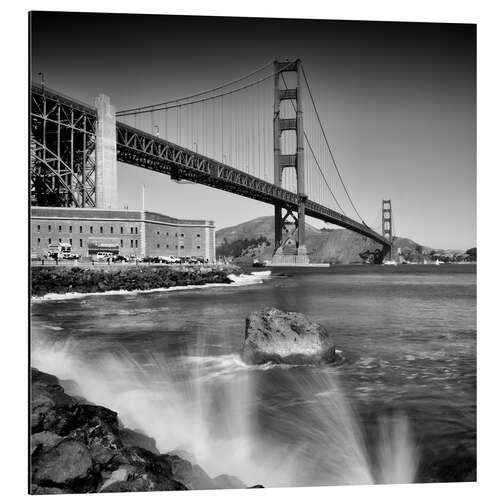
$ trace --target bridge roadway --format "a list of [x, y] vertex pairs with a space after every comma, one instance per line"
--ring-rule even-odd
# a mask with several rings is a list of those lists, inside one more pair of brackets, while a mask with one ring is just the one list
[[[166, 174], [177, 180], [187, 180], [243, 196], [274, 205], [279, 205], [287, 210], [298, 211], [298, 195], [257, 177], [148, 133], [117, 121], [116, 126], [117, 148], [117, 161]], [[331, 209], [308, 199], [305, 206], [306, 215], [353, 231], [382, 244], [384, 248], [390, 247], [390, 242], [369, 227]], [[32, 85], [32, 91], [39, 94], [43, 92], [45, 96], [97, 118], [97, 109], [47, 88], [43, 89], [36, 85]]]

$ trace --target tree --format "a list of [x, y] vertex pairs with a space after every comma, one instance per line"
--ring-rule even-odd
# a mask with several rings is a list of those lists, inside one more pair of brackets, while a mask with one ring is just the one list
[[477, 249], [476, 247], [472, 247], [465, 252], [469, 257], [470, 261], [472, 261], [476, 262], [477, 260]]

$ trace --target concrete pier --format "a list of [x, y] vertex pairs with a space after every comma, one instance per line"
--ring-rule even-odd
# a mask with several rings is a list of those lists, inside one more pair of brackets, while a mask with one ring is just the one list
[[110, 104], [110, 100], [108, 96], [102, 94], [96, 98], [95, 103], [97, 110], [96, 141], [95, 150], [96, 172], [96, 208], [117, 208], [117, 155], [116, 132], [116, 119], [114, 107]]

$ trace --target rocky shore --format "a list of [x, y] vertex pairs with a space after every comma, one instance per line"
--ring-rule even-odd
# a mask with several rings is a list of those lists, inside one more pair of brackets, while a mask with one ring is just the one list
[[61, 294], [74, 292], [83, 293], [90, 293], [120, 290], [147, 290], [159, 288], [168, 288], [176, 286], [199, 285], [218, 283], [232, 283], [229, 274], [240, 274], [242, 270], [235, 266], [231, 267], [172, 268], [164, 266], [146, 266], [100, 269], [76, 267], [32, 267], [31, 272], [31, 295], [39, 297], [51, 293]]
[[245, 484], [234, 476], [222, 475], [212, 478], [198, 465], [185, 458], [187, 454], [179, 450], [160, 454], [153, 439], [136, 430], [124, 428], [114, 410], [92, 404], [80, 397], [66, 393], [58, 379], [52, 375], [31, 369], [31, 477], [30, 488], [32, 494], [151, 491], [201, 489], [246, 488]]

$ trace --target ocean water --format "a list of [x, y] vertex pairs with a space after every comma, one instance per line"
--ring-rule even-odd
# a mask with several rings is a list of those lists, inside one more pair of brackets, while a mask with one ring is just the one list
[[[161, 452], [184, 450], [211, 475], [234, 474], [250, 485], [285, 486], [390, 483], [475, 480], [476, 460], [476, 282], [475, 265], [435, 266], [341, 266], [331, 269], [301, 270], [281, 269], [240, 279], [234, 285], [175, 290], [46, 298], [32, 303], [32, 365], [78, 384], [80, 393], [92, 402], [116, 409], [124, 424], [154, 437]], [[323, 324], [334, 338], [338, 354], [335, 364], [318, 367], [277, 366], [269, 364], [258, 367], [245, 365], [239, 356], [244, 340], [245, 318], [250, 312], [268, 306], [300, 312]]]

